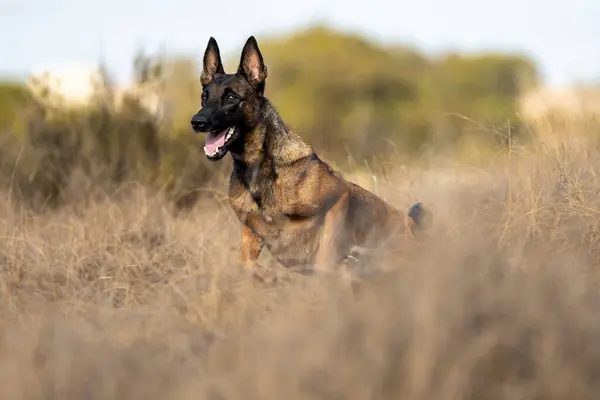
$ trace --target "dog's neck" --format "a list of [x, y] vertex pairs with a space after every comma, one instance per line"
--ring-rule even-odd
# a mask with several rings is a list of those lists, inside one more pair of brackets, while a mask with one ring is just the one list
[[298, 135], [289, 130], [273, 106], [267, 99], [263, 98], [259, 113], [261, 118], [256, 125], [245, 133], [245, 138], [239, 150], [230, 151], [234, 164], [234, 168], [247, 170], [252, 169], [258, 169], [275, 173], [277, 169], [293, 163], [303, 158], [314, 155], [314, 149], [302, 140]]

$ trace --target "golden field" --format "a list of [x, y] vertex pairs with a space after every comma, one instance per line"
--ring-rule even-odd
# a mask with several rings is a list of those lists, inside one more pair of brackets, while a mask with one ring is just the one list
[[240, 228], [225, 201], [225, 181], [186, 213], [176, 214], [160, 195], [134, 183], [125, 183], [115, 193], [48, 212], [35, 213], [15, 204], [9, 191], [2, 192], [0, 227], [1, 302], [0, 397], [6, 399], [80, 398], [93, 399], [501, 399], [588, 399], [597, 397], [600, 370], [598, 266], [600, 229], [597, 173], [600, 159], [597, 150], [540, 151], [535, 146], [500, 151], [485, 167], [469, 168], [449, 159], [433, 158], [423, 167], [400, 166], [381, 172], [346, 174], [401, 208], [418, 198], [435, 213], [435, 222], [427, 250], [382, 279], [374, 278], [355, 296], [342, 279], [301, 276], [277, 266], [265, 251], [261, 258], [279, 274], [279, 283], [272, 288], [252, 284], [236, 267]]

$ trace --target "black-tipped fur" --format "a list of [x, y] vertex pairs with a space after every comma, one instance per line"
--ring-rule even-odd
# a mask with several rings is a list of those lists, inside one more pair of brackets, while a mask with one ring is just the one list
[[381, 248], [394, 234], [400, 239], [391, 241], [401, 246], [412, 240], [421, 228], [425, 211], [421, 203], [416, 203], [405, 213], [397, 210], [376, 195], [345, 179], [319, 158], [312, 148], [288, 128], [264, 94], [267, 69], [255, 38], [251, 35], [245, 43], [236, 74], [226, 74], [223, 70], [217, 42], [211, 37], [205, 52], [202, 77], [202, 109], [191, 119], [194, 131], [207, 133], [207, 157], [215, 162], [230, 153], [233, 159], [233, 169], [229, 185], [229, 203], [242, 224], [242, 244], [241, 257], [244, 264], [256, 271], [257, 259], [263, 247], [267, 247], [277, 260], [286, 267], [325, 269], [337, 266], [356, 248]]

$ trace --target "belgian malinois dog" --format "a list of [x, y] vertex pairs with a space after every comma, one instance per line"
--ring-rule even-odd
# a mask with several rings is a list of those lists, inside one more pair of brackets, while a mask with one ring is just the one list
[[211, 36], [203, 58], [201, 110], [190, 119], [194, 132], [206, 134], [204, 151], [210, 161], [218, 161], [228, 153], [232, 155], [233, 165], [228, 194], [230, 205], [242, 224], [241, 262], [256, 277], [263, 280], [274, 280], [275, 274], [260, 267], [257, 260], [263, 247], [267, 248], [280, 264], [291, 269], [299, 268], [315, 272], [332, 270], [344, 264], [349, 256], [358, 256], [359, 250], [381, 248], [384, 243], [402, 243], [389, 238], [398, 237], [414, 241], [423, 226], [423, 217], [429, 215], [420, 203], [413, 204], [406, 213], [397, 210], [376, 195], [349, 181], [319, 158], [313, 148], [288, 128], [264, 94], [267, 69], [255, 38], [251, 36], [246, 40], [236, 74], [225, 74], [217, 41]]

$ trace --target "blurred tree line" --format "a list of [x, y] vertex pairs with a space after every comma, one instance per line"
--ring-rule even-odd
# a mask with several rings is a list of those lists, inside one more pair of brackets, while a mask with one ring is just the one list
[[[260, 46], [269, 70], [266, 93], [290, 127], [306, 139], [327, 159], [339, 165], [365, 159], [372, 163], [397, 155], [417, 155], [425, 149], [446, 149], [456, 147], [466, 139], [483, 146], [494, 146], [505, 142], [508, 130], [516, 138], [524, 128], [517, 117], [519, 96], [538, 83], [536, 66], [526, 57], [511, 54], [445, 55], [439, 58], [428, 57], [414, 49], [402, 47], [382, 47], [361, 37], [316, 26], [288, 36], [261, 40]], [[209, 163], [202, 154], [203, 138], [194, 137], [189, 126], [190, 117], [200, 108], [200, 59], [141, 55], [134, 59], [136, 92], [127, 95], [117, 103], [110, 74], [103, 68], [103, 79], [87, 108], [57, 108], [29, 95], [24, 85], [12, 82], [0, 84], [0, 131], [5, 132], [0, 147], [1, 184], [31, 204], [45, 207], [75, 196], [86, 197], [100, 190], [103, 194], [129, 180], [159, 188], [171, 196], [176, 205], [182, 208], [194, 203], [200, 188], [217, 178], [219, 187], [231, 163]], [[159, 113], [155, 113], [143, 105], [148, 92], [160, 99]], [[236, 70], [240, 51], [234, 50], [226, 62], [228, 73]], [[205, 49], [202, 41], [199, 52]]]
[[414, 153], [430, 146], [442, 147], [451, 146], [467, 135], [476, 136], [483, 141], [496, 142], [498, 130], [505, 130], [508, 120], [515, 135], [521, 127], [516, 117], [518, 110], [518, 98], [522, 92], [537, 84], [537, 70], [530, 60], [522, 56], [506, 54], [461, 55], [452, 53], [439, 59], [429, 58], [411, 48], [385, 48], [369, 42], [360, 37], [328, 31], [324, 28], [318, 27], [284, 39], [263, 44], [262, 48], [269, 68], [269, 94], [286, 120], [302, 135], [336, 159], [346, 152], [359, 159], [381, 156], [387, 157], [390, 150], [396, 153]]

